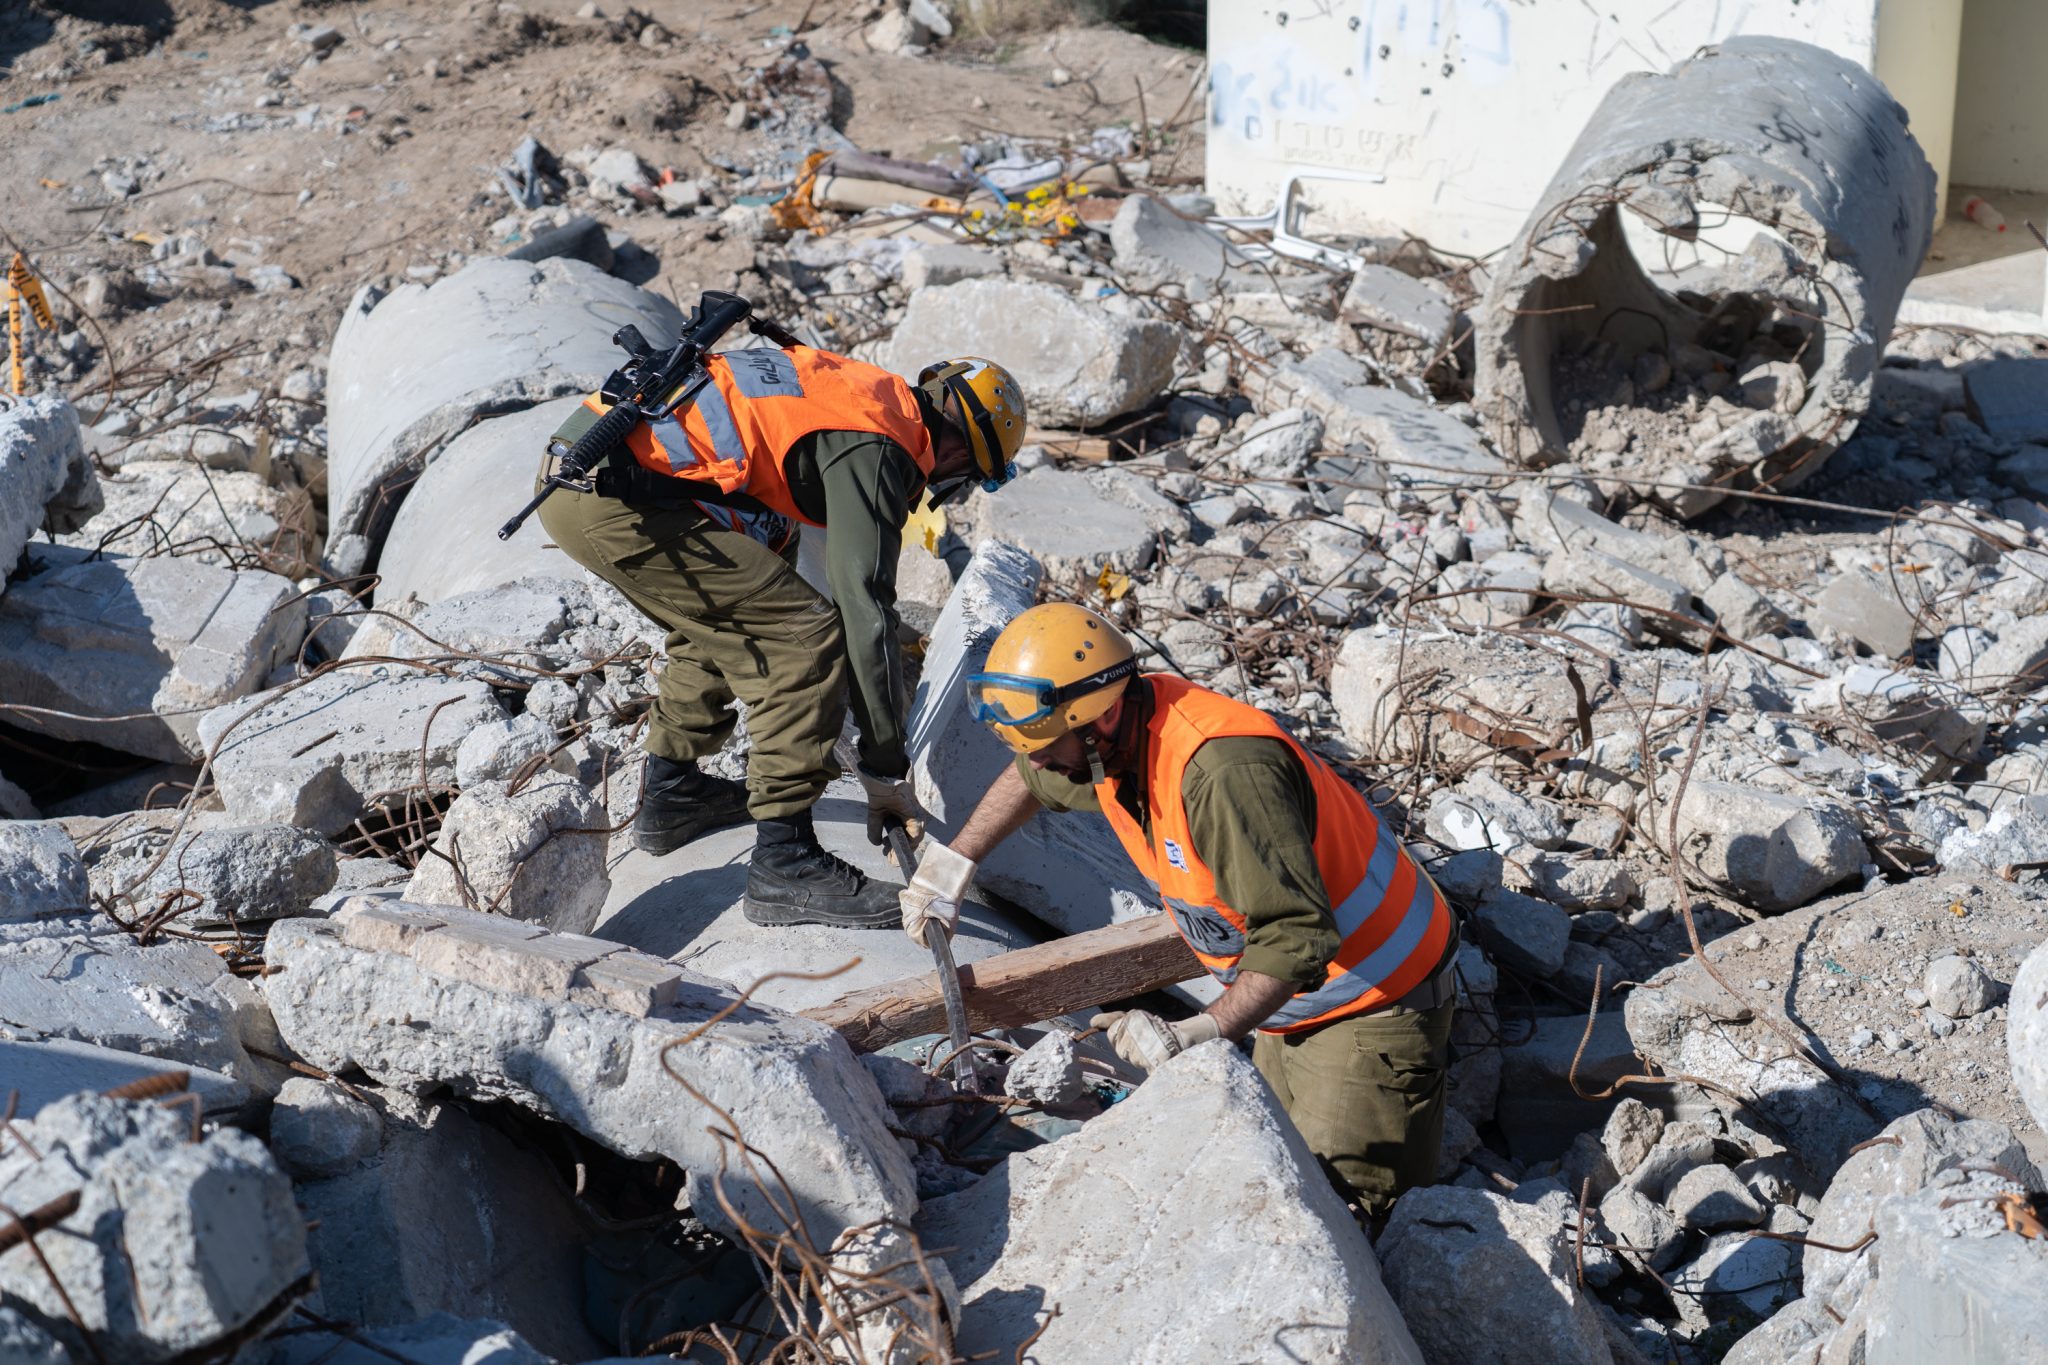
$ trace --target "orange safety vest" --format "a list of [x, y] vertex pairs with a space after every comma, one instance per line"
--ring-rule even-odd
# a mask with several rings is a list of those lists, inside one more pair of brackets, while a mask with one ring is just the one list
[[[710, 482], [727, 493], [745, 493], [775, 513], [817, 526], [797, 508], [782, 465], [789, 450], [802, 437], [823, 430], [874, 432], [900, 445], [928, 477], [934, 462], [933, 444], [910, 385], [892, 372], [840, 355], [801, 346], [784, 350], [756, 348], [725, 352], [707, 358], [703, 372], [686, 385], [668, 414], [636, 425], [625, 442], [639, 465], [661, 474]], [[609, 406], [592, 394], [583, 405], [601, 415]]]
[[1112, 776], [1096, 789], [1103, 810], [1137, 868], [1159, 886], [1165, 908], [1198, 960], [1226, 986], [1233, 981], [1244, 950], [1248, 919], [1220, 898], [1213, 873], [1203, 864], [1191, 840], [1183, 796], [1183, 776], [1195, 752], [1210, 739], [1245, 735], [1285, 741], [1311, 777], [1317, 813], [1314, 849], [1341, 943], [1323, 982], [1290, 998], [1259, 1030], [1282, 1035], [1393, 1004], [1426, 981], [1450, 944], [1452, 915], [1437, 889], [1359, 794], [1262, 711], [1169, 675], [1145, 675], [1155, 697], [1145, 759], [1151, 838], [1118, 799], [1118, 780]]

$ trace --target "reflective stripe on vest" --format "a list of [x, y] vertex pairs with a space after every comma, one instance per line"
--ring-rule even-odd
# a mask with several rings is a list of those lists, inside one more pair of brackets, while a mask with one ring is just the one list
[[[783, 350], [757, 348], [727, 352], [708, 358], [704, 371], [671, 399], [671, 411], [634, 428], [626, 443], [639, 465], [664, 475], [705, 480], [730, 493], [743, 492], [780, 516], [814, 525], [796, 506], [783, 469], [783, 460], [796, 441], [816, 431], [835, 430], [876, 433], [903, 448], [927, 477], [935, 460], [931, 440], [911, 387], [897, 375], [872, 365], [804, 346]], [[601, 414], [606, 405], [594, 394], [585, 405]]]
[[1151, 839], [1117, 799], [1115, 778], [1097, 792], [1103, 809], [1137, 867], [1160, 886], [1164, 907], [1198, 959], [1226, 986], [1236, 979], [1246, 940], [1246, 917], [1223, 902], [1188, 835], [1181, 788], [1188, 761], [1208, 739], [1241, 736], [1276, 738], [1288, 744], [1311, 777], [1317, 804], [1315, 850], [1340, 944], [1323, 982], [1292, 997], [1260, 1027], [1263, 1032], [1288, 1033], [1391, 1004], [1422, 984], [1449, 944], [1451, 913], [1431, 882], [1359, 795], [1262, 712], [1166, 675], [1148, 675], [1155, 702], [1145, 760]]

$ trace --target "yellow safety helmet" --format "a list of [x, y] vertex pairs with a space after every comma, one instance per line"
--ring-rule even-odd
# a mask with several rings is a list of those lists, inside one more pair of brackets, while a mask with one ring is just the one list
[[918, 374], [919, 387], [935, 385], [958, 402], [967, 440], [985, 490], [992, 492], [1017, 474], [1013, 460], [1024, 440], [1027, 423], [1026, 403], [1020, 387], [1010, 372], [993, 362], [976, 356], [928, 365]]
[[1018, 753], [1030, 754], [1102, 716], [1119, 698], [1138, 669], [1134, 649], [1120, 632], [1099, 614], [1071, 603], [1048, 603], [1031, 608], [1013, 619], [993, 644], [983, 670], [967, 679], [970, 712]]

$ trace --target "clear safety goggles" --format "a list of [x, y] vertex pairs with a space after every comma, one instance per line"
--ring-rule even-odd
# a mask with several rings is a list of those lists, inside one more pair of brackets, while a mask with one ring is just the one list
[[1046, 678], [988, 671], [969, 676], [967, 685], [970, 714], [978, 723], [1024, 726], [1047, 718], [1062, 706], [1136, 674], [1136, 659], [1127, 659], [1089, 676], [1061, 686]]

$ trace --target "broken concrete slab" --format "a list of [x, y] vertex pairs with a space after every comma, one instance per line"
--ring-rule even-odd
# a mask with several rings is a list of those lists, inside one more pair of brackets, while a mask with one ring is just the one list
[[[440, 449], [480, 418], [511, 412], [551, 399], [594, 391], [624, 355], [610, 340], [620, 325], [635, 324], [655, 346], [672, 346], [682, 327], [681, 314], [671, 302], [579, 261], [481, 259], [430, 285], [403, 284], [387, 293], [366, 285], [351, 299], [335, 332], [328, 364], [327, 402], [330, 481], [329, 534], [362, 533], [379, 544], [411, 477], [434, 460]], [[523, 488], [540, 455], [537, 448], [521, 463], [516, 483]]]
[[[194, 1142], [190, 1115], [149, 1101], [121, 1101], [83, 1093], [48, 1106], [23, 1130], [29, 1145], [17, 1142], [0, 1160], [0, 1202], [24, 1212], [74, 1190], [81, 1195], [77, 1209], [36, 1242], [51, 1271], [23, 1244], [0, 1254], [0, 1294], [84, 1358], [154, 1363], [196, 1353], [242, 1330], [282, 1316], [308, 1285], [304, 1226], [293, 1200], [291, 1183], [257, 1138], [233, 1129], [219, 1129]], [[88, 1355], [72, 1320], [72, 1309], [96, 1348]]]
[[[365, 1114], [374, 1128], [368, 1150], [344, 1170], [301, 1182], [296, 1195], [309, 1222], [308, 1251], [320, 1285], [313, 1307], [321, 1313], [382, 1333], [440, 1311], [503, 1322], [555, 1358], [580, 1361], [602, 1354], [604, 1346], [583, 1323], [585, 1267], [591, 1236], [566, 1188], [542, 1154], [478, 1119], [456, 1102], [429, 1102], [383, 1092], [387, 1115]], [[273, 1148], [277, 1146], [277, 1118], [272, 1118]]]
[[[829, 1247], [845, 1229], [883, 1218], [907, 1218], [915, 1206], [915, 1175], [887, 1129], [882, 1098], [841, 1037], [824, 1026], [749, 1005], [709, 1023], [738, 999], [736, 990], [605, 943], [542, 932], [520, 922], [443, 907], [366, 906], [357, 900], [326, 921], [291, 920], [272, 928], [265, 956], [276, 970], [261, 983], [285, 1041], [304, 1058], [330, 1071], [356, 1066], [385, 1085], [419, 1094], [443, 1084], [474, 1098], [508, 1100], [562, 1122], [628, 1157], [669, 1156], [690, 1173], [697, 1214], [719, 1229], [731, 1227], [709, 1189], [717, 1182], [740, 1215], [764, 1229], [785, 1226], [773, 1200], [790, 1201], [813, 1244]], [[743, 1139], [766, 1156], [787, 1183], [787, 1193], [773, 1196], [710, 1130], [718, 1116], [678, 1122], [697, 1098], [729, 1113]], [[651, 987], [636, 1016], [601, 1004], [599, 969], [616, 960], [665, 970], [665, 989]], [[455, 952], [436, 953], [434, 940], [445, 933], [463, 937]], [[379, 941], [384, 951], [351, 945]]]
[[[1792, 418], [1769, 413], [1705, 446], [1683, 439], [1649, 443], [1626, 471], [1637, 476], [1682, 475], [1688, 484], [1751, 477], [1782, 487], [1810, 476], [1855, 429], [1869, 401], [1885, 338], [1931, 238], [1935, 175], [1906, 126], [1905, 112], [1870, 72], [1842, 56], [1806, 43], [1744, 35], [1702, 49], [1664, 74], [1638, 74], [1612, 86], [1569, 151], [1491, 283], [1478, 317], [1476, 405], [1501, 450], [1517, 463], [1539, 468], [1564, 459], [1576, 433], [1566, 431], [1559, 363], [1600, 342], [1611, 347], [1621, 378], [1639, 354], [1705, 343], [1738, 354], [1775, 307], [1821, 318], [1801, 343], [1804, 403]], [[1623, 233], [1624, 211], [1651, 230], [1689, 241], [1713, 206], [1769, 202], [1774, 230], [1705, 287], [1716, 305], [1695, 311], [1654, 283]], [[1780, 138], [1772, 122], [1790, 99], [1808, 113], [1797, 138]], [[1711, 497], [1687, 505], [1682, 497], [1669, 500], [1684, 513], [1705, 509]], [[1672, 171], [1674, 148], [1686, 169]]]
[[489, 781], [463, 790], [445, 814], [433, 845], [439, 856], [423, 857], [405, 892], [406, 900], [427, 905], [468, 905], [572, 934], [586, 934], [596, 922], [611, 885], [605, 866], [609, 818], [596, 796], [574, 777], [543, 769], [514, 792], [507, 781]]
[[[926, 1204], [916, 1223], [924, 1246], [959, 1248], [947, 1256], [965, 1306], [954, 1344], [958, 1352], [1012, 1355], [1039, 1331], [1048, 1307], [1060, 1309], [1037, 1337], [1032, 1355], [1074, 1364], [1268, 1358], [1282, 1341], [1289, 1360], [1419, 1362], [1423, 1359], [1381, 1281], [1371, 1248], [1256, 1070], [1236, 1049], [1220, 1042], [1198, 1046], [1153, 1072], [1131, 1097], [1059, 1142], [1016, 1154], [968, 1190]], [[1132, 1287], [1162, 1278], [1204, 1287], [1197, 1296], [1132, 1292]]]
[[390, 665], [336, 671], [306, 682], [267, 691], [209, 712], [199, 724], [199, 740], [213, 756], [215, 778], [230, 817], [249, 823], [286, 823], [334, 837], [371, 809], [398, 802], [423, 781], [430, 789], [453, 786], [455, 755], [463, 738], [474, 727], [502, 719], [505, 714], [483, 681], [447, 679]]
[[6, 578], [34, 534], [48, 522], [55, 531], [69, 531], [84, 523], [102, 506], [98, 479], [84, 448], [77, 415], [68, 401], [54, 394], [16, 399], [0, 411], [0, 594], [7, 592]]
[[2037, 358], [1994, 358], [1971, 364], [1962, 370], [1962, 379], [1967, 399], [1967, 409], [1973, 420], [1997, 441], [2026, 444], [2048, 441], [2048, 364]]
[[[1841, 1166], [1851, 1146], [1875, 1135], [1885, 1123], [1938, 1101], [1959, 1111], [2017, 1129], [2029, 1123], [1998, 1010], [1974, 1017], [1939, 1037], [1897, 994], [1920, 985], [1924, 963], [1966, 946], [1996, 980], [2011, 980], [2022, 959], [2048, 935], [2048, 907], [2022, 895], [1996, 876], [1969, 877], [1952, 871], [1864, 893], [1854, 890], [1793, 912], [1765, 919], [1707, 945], [1707, 955], [1747, 999], [1738, 1004], [1693, 960], [1662, 971], [1626, 996], [1623, 1013], [1634, 1047], [1666, 1073], [1695, 1075], [1754, 1100], [1753, 1107], [1823, 1181]], [[1796, 1056], [1783, 1036], [1755, 1015], [1766, 1009], [1780, 1013], [1813, 1039], [1816, 1052], [1852, 1076], [1849, 1093]], [[1879, 1024], [1894, 1032], [1897, 1048], [1872, 1036]], [[1708, 1095], [1740, 1120], [1745, 1110]], [[2018, 1026], [2019, 991], [2008, 1005]], [[1889, 977], [1889, 989], [1860, 984]]]
[[478, 676], [528, 682], [532, 675], [509, 667], [518, 664], [546, 667], [585, 663], [582, 647], [592, 642], [588, 628], [599, 614], [596, 598], [579, 570], [568, 578], [535, 576], [460, 594], [432, 604], [417, 604], [378, 593], [381, 613], [360, 624], [341, 655], [346, 659], [415, 658], [435, 660]]
[[195, 927], [248, 923], [307, 913], [309, 901], [334, 886], [336, 862], [333, 846], [313, 834], [285, 824], [204, 829], [178, 841], [149, 880], [134, 892], [139, 900], [151, 903], [177, 892], [181, 903], [192, 905], [180, 922]]
[[1378, 1243], [1388, 1286], [1425, 1358], [1431, 1361], [1512, 1360], [1538, 1365], [1606, 1365], [1613, 1360], [1596, 1301], [1578, 1285], [1573, 1266], [1572, 1240], [1565, 1228], [1575, 1220], [1574, 1199], [1554, 1182], [1530, 1182], [1514, 1197], [1455, 1185], [1412, 1189], [1398, 1200]]
[[430, 606], [460, 594], [488, 589], [533, 576], [581, 582], [584, 571], [534, 525], [503, 541], [495, 531], [527, 502], [548, 439], [581, 404], [581, 395], [556, 399], [474, 424], [447, 442], [406, 493], [376, 561], [379, 601], [398, 601], [412, 595]]
[[1155, 400], [1169, 383], [1180, 344], [1180, 331], [1167, 322], [1129, 317], [1045, 283], [1002, 279], [974, 279], [916, 293], [889, 341], [877, 348], [877, 363], [910, 377], [935, 359], [959, 355], [984, 355], [1010, 370], [1024, 390], [1030, 421], [1043, 427], [1088, 428], [1140, 409]]
[[1801, 798], [1741, 785], [1695, 779], [1687, 784], [1678, 811], [1678, 836], [1687, 862], [1712, 884], [1753, 908], [1776, 912], [1794, 908], [1858, 873], [1870, 857], [1853, 809], [1823, 797]]
[[91, 910], [87, 874], [76, 845], [61, 826], [46, 821], [0, 820], [0, 923], [33, 922]]
[[1441, 486], [1447, 477], [1481, 477], [1509, 472], [1510, 467], [1486, 447], [1478, 432], [1423, 400], [1396, 389], [1374, 385], [1372, 372], [1355, 356], [1327, 347], [1299, 360], [1279, 360], [1259, 382], [1258, 402], [1269, 409], [1298, 405], [1324, 418], [1329, 445], [1367, 444], [1391, 480]]
[[260, 687], [274, 668], [291, 658], [304, 631], [306, 608], [291, 581], [261, 570], [236, 571], [177, 556], [137, 559], [114, 556], [89, 561], [86, 551], [66, 546], [37, 546], [30, 554], [41, 570], [15, 582], [0, 603], [0, 695], [43, 711], [14, 711], [12, 722], [54, 738], [92, 742], [165, 762], [185, 762], [202, 754], [196, 730], [205, 711]]
[[2034, 1188], [2039, 1188], [2040, 1175], [2010, 1128], [1988, 1120], [1958, 1120], [1926, 1108], [1889, 1123], [1871, 1144], [1849, 1156], [1832, 1178], [1815, 1214], [1810, 1236], [1816, 1244], [1803, 1248], [1802, 1293], [1809, 1299], [1847, 1315], [1877, 1274], [1877, 1262], [1892, 1257], [1889, 1248], [1877, 1256], [1868, 1245], [1850, 1253], [1827, 1248], [1856, 1245], [1871, 1227], [1879, 1208], [1894, 1197], [1911, 1195], [1927, 1187], [1944, 1171], [1988, 1164], [2006, 1170]]
[[1075, 585], [1091, 584], [1104, 568], [1129, 575], [1152, 564], [1157, 547], [1156, 528], [1143, 512], [1105, 495], [1096, 475], [1046, 468], [1030, 469], [994, 493], [978, 491], [962, 506], [956, 530], [971, 548], [993, 540], [1010, 542], [1034, 558], [1052, 580]]
[[16, 1040], [65, 1039], [214, 1070], [267, 1091], [276, 1084], [246, 1050], [246, 1043], [261, 1046], [271, 1036], [266, 1012], [252, 985], [230, 976], [221, 958], [196, 941], [178, 938], [145, 948], [100, 920], [79, 919], [44, 925], [38, 935], [0, 940], [0, 1025]]
[[1570, 921], [1565, 912], [1552, 904], [1505, 889], [1497, 889], [1486, 896], [1472, 914], [1472, 924], [1480, 940], [1500, 964], [1521, 973], [1541, 978], [1553, 977], [1563, 966], [1570, 933]]
[[309, 491], [294, 484], [274, 484], [249, 471], [213, 471], [188, 460], [130, 460], [100, 482], [106, 506], [79, 528], [59, 537], [57, 542], [90, 550], [102, 547], [127, 555], [172, 549], [181, 556], [227, 566], [253, 559], [263, 568], [295, 580], [312, 574], [322, 557], [314, 501]]
[[[1034, 604], [1041, 579], [1037, 563], [1013, 545], [991, 540], [980, 547], [961, 576], [927, 644], [923, 673], [912, 701], [908, 733], [913, 778], [942, 838], [956, 833], [993, 780], [1014, 760], [1008, 749], [967, 711], [966, 678], [982, 669], [995, 638], [1009, 621]], [[1156, 910], [1157, 900], [1103, 819], [1090, 814], [1041, 812], [981, 864], [977, 885], [1010, 899], [1067, 933], [1082, 932]]]
[[[1517, 1161], [1554, 1160], [1569, 1148], [1578, 1134], [1603, 1124], [1619, 1098], [1589, 1101], [1579, 1093], [1596, 1094], [1618, 1079], [1640, 1069], [1629, 1032], [1620, 1014], [1608, 1008], [1600, 1014], [1582, 1053], [1579, 1045], [1586, 1035], [1583, 1017], [1539, 1018], [1501, 1049], [1501, 1087], [1496, 1116]], [[1573, 1084], [1575, 1058], [1577, 1090]]]
[[251, 1087], [221, 1072], [183, 1062], [145, 1056], [139, 1053], [61, 1038], [0, 1039], [0, 1082], [16, 1099], [16, 1118], [34, 1118], [44, 1107], [79, 1092], [99, 1092], [173, 1073], [186, 1075], [185, 1089], [199, 1097], [202, 1114], [229, 1115], [239, 1112], [252, 1096]]
[[1170, 284], [1181, 286], [1189, 300], [1202, 301], [1234, 283], [1266, 283], [1265, 276], [1246, 269], [1249, 260], [1217, 231], [1201, 221], [1185, 217], [1151, 195], [1135, 194], [1125, 197], [1110, 224], [1109, 235], [1118, 275], [1144, 288]]
[[1368, 263], [1360, 266], [1353, 276], [1339, 305], [1339, 315], [1347, 322], [1402, 334], [1435, 347], [1448, 343], [1457, 312], [1448, 298], [1425, 282], [1390, 266]]
[[1868, 1322], [1863, 1357], [1869, 1365], [1910, 1365], [1936, 1359], [1961, 1365], [1982, 1365], [2048, 1358], [2048, 1300], [2038, 1290], [2048, 1273], [2048, 1244], [2015, 1228], [1992, 1201], [2041, 1190], [2038, 1179], [2023, 1187], [1989, 1172], [1976, 1172], [1958, 1181], [1882, 1202], [1872, 1222], [1883, 1250], [1883, 1266], [1873, 1293], [1867, 1298]]

